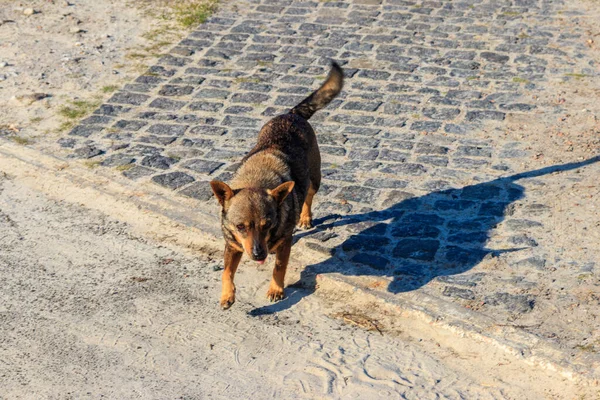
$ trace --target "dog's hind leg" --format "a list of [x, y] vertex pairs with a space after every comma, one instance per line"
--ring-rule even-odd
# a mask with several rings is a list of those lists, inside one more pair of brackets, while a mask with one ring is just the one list
[[312, 228], [312, 204], [313, 198], [316, 193], [315, 187], [311, 181], [307, 195], [303, 204], [298, 226], [303, 229], [308, 229]]
[[316, 136], [312, 136], [314, 145], [311, 148], [308, 155], [309, 165], [309, 177], [310, 183], [308, 191], [303, 204], [298, 225], [301, 229], [308, 229], [312, 228], [312, 204], [314, 196], [319, 190], [321, 182], [321, 159], [317, 143], [316, 142]]
[[235, 301], [235, 292], [234, 277], [243, 253], [226, 244], [224, 255], [224, 269], [222, 275], [222, 292], [220, 302], [223, 309], [227, 309], [231, 307]]
[[292, 244], [292, 239], [290, 235], [277, 249], [276, 252], [276, 260], [272, 278], [269, 289], [267, 293], [267, 296], [270, 301], [277, 301], [284, 298], [284, 281]]

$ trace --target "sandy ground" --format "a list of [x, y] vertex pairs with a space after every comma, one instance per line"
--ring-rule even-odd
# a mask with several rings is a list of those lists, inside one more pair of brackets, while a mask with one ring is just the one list
[[0, 381], [0, 399], [80, 398], [143, 399], [263, 398], [458, 399], [543, 399], [574, 398], [579, 391], [572, 383], [533, 369], [475, 345], [457, 351], [418, 337], [418, 332], [396, 332], [363, 324], [358, 315], [340, 314], [335, 302], [321, 296], [308, 296], [295, 307], [275, 314], [261, 315], [254, 310], [268, 304], [265, 297], [270, 271], [245, 262], [238, 275], [238, 303], [226, 313], [218, 308], [219, 274], [210, 255], [197, 255], [186, 249], [150, 241], [134, 234], [128, 225], [98, 212], [44, 196], [7, 175], [0, 178]]
[[[218, 307], [219, 275], [211, 256], [150, 241], [131, 231], [129, 226], [97, 212], [48, 198], [6, 177], [1, 179], [0, 208], [0, 399], [31, 398], [297, 398], [456, 398], [577, 399], [581, 390], [570, 383], [476, 346], [445, 348], [432, 339], [420, 340], [417, 333], [387, 331], [382, 335], [355, 317], [340, 314], [339, 304], [321, 296], [306, 296], [297, 306], [274, 315], [254, 315], [253, 310], [264, 305], [269, 269], [245, 264], [236, 280], [239, 290], [237, 306], [225, 314]], [[54, 140], [68, 121], [58, 112], [76, 99], [93, 103], [111, 95], [111, 88], [137, 76], [168, 43], [155, 34], [163, 24], [143, 10], [115, 0], [83, 1], [0, 1], [0, 134], [27, 137], [33, 141]], [[527, 134], [537, 157], [523, 162], [523, 170], [597, 155], [600, 107], [598, 86], [577, 80], [542, 95], [540, 102], [563, 105], [568, 109], [563, 118], [547, 123], [513, 120], [507, 133], [515, 141]], [[545, 235], [574, 259], [584, 247], [592, 259], [598, 252], [598, 202], [580, 200], [599, 198], [593, 176], [568, 184], [556, 184], [556, 207], [555, 228]], [[575, 321], [592, 320], [586, 304], [596, 304], [598, 298], [591, 295], [570, 311]], [[27, 7], [36, 12], [25, 16]], [[566, 230], [577, 234], [560, 235]]]
[[61, 116], [60, 110], [75, 101], [85, 101], [84, 111], [90, 112], [102, 99], [106, 98], [124, 82], [132, 80], [154, 62], [156, 55], [188, 32], [179, 26], [173, 33], [174, 23], [157, 17], [162, 3], [158, 0], [128, 2], [117, 0], [88, 1], [36, 0], [23, 2], [10, 0], [0, 0], [0, 107], [3, 111], [0, 115], [0, 130], [25, 135], [32, 140], [58, 134], [68, 129], [70, 120]]

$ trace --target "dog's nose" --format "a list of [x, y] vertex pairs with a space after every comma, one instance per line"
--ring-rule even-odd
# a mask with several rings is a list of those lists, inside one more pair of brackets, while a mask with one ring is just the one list
[[252, 253], [252, 255], [253, 259], [258, 261], [263, 260], [266, 258], [266, 251], [259, 245], [257, 246], [253, 246]]

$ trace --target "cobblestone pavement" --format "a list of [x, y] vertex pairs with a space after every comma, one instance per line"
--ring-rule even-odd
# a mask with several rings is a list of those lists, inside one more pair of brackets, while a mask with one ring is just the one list
[[[306, 246], [325, 254], [326, 261], [306, 267], [309, 274], [332, 271], [350, 275], [376, 276], [389, 281], [388, 292], [422, 290], [498, 318], [499, 324], [515, 324], [575, 352], [599, 351], [598, 310], [598, 248], [584, 248], [566, 257], [552, 240], [554, 204], [550, 200], [553, 191], [568, 190], [597, 168], [598, 143], [558, 163], [550, 163], [550, 149], [544, 159], [541, 131], [565, 115], [565, 106], [554, 89], [572, 85], [595, 86], [599, 73], [591, 38], [582, 24], [589, 12], [559, 1], [533, 0], [500, 1], [484, 0], [448, 1], [360, 0], [352, 1], [227, 1], [214, 16], [164, 56], [142, 76], [126, 86], [57, 143], [71, 156], [115, 169], [135, 182], [151, 181], [178, 194], [198, 199], [205, 210], [217, 210], [207, 182], [215, 178], [228, 181], [242, 155], [253, 146], [259, 127], [271, 117], [294, 106], [321, 83], [333, 58], [343, 65], [348, 78], [343, 94], [312, 119], [323, 155], [324, 184], [316, 199], [317, 228], [298, 235]], [[593, 219], [582, 222], [591, 236], [599, 229]], [[508, 130], [529, 124], [519, 136]]]

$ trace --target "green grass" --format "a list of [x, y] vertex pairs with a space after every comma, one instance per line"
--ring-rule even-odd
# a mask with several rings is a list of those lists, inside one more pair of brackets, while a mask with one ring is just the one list
[[234, 81], [234, 83], [238, 84], [243, 83], [261, 83], [261, 80], [257, 78], [241, 77], [240, 78], [236, 78]]
[[174, 6], [176, 20], [181, 26], [188, 28], [198, 25], [204, 22], [216, 9], [218, 1], [216, 0], [205, 0], [201, 1], [190, 1]]
[[104, 93], [112, 93], [119, 89], [119, 86], [117, 85], [109, 85], [102, 87], [101, 91]]
[[99, 167], [101, 162], [102, 161], [84, 161], [83, 163], [87, 168], [92, 169]]
[[79, 119], [89, 114], [102, 103], [98, 100], [89, 101], [85, 100], [75, 100], [71, 101], [69, 106], [64, 106], [59, 110], [59, 114], [65, 118], [70, 119]]
[[522, 15], [519, 12], [511, 11], [510, 12], [506, 12], [502, 13], [502, 15], [507, 16], [517, 16]]
[[81, 73], [70, 73], [65, 76], [71, 79], [77, 79], [81, 78], [85, 76], [85, 74]]
[[170, 41], [166, 40], [161, 40], [149, 46], [144, 47], [144, 51], [154, 54], [161, 51], [164, 47], [174, 44]]
[[142, 35], [142, 37], [150, 41], [156, 41], [158, 40], [165, 35], [169, 35], [173, 34], [177, 31], [174, 27], [170, 26], [163, 26], [156, 29], [154, 29]]
[[38, 123], [42, 121], [44, 119], [41, 117], [35, 117], [30, 119], [30, 123]]
[[124, 165], [123, 165], [115, 167], [116, 170], [121, 171], [125, 171], [129, 170], [134, 167], [134, 164], [126, 164]]
[[573, 77], [579, 80], [590, 76], [590, 75], [578, 73], [568, 73], [564, 76]]
[[511, 80], [515, 83], [529, 83], [529, 80], [523, 78], [517, 77], [515, 77]]
[[135, 53], [130, 53], [125, 55], [125, 58], [130, 60], [143, 59], [147, 58], [151, 56], [150, 54], [142, 53], [137, 53], [133, 52]]
[[593, 344], [590, 344], [586, 345], [579, 345], [575, 346], [575, 348], [586, 352], [596, 352], [596, 351]]
[[[153, 75], [153, 74], [148, 71], [149, 67], [148, 65], [141, 63], [130, 66], [130, 68], [131, 70], [140, 74]], [[154, 76], [159, 76], [156, 74], [154, 74]]]
[[101, 103], [100, 97], [92, 100], [75, 100], [68, 102], [68, 105], [61, 107], [58, 112], [66, 121], [63, 121], [58, 129], [61, 132], [73, 128], [79, 120], [93, 112]]
[[23, 145], [27, 145], [32, 143], [32, 141], [26, 138], [21, 137], [17, 136], [9, 136], [7, 137], [10, 141], [11, 140], [18, 144]]
[[72, 129], [76, 124], [76, 122], [74, 121], [66, 121], [62, 123], [61, 124], [58, 129], [59, 132], [61, 132]]

